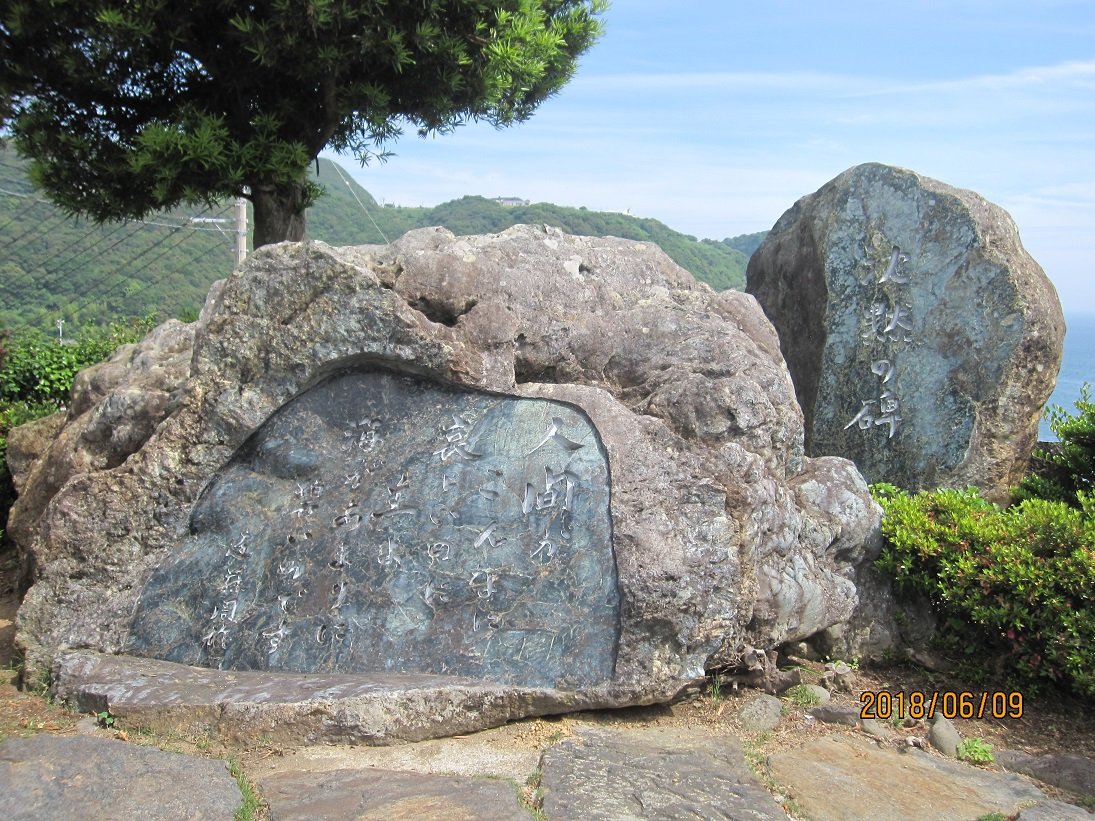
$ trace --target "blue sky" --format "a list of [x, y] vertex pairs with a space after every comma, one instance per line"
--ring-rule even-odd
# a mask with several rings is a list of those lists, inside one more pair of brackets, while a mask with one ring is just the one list
[[411, 132], [392, 146], [395, 158], [362, 169], [350, 159], [343, 162], [376, 198], [401, 205], [433, 205], [468, 194], [504, 195], [656, 218], [683, 232], [714, 239], [768, 229], [793, 202], [855, 164], [873, 161], [902, 166], [955, 186], [974, 190], [1012, 213], [1025, 246], [1053, 280], [1067, 311], [1095, 311], [1095, 104], [1095, 3], [1090, 0], [967, 0], [908, 2], [685, 2], [617, 0], [606, 15], [606, 35], [583, 59], [576, 78], [528, 122], [500, 132], [484, 125], [465, 126], [453, 134], [422, 140]]

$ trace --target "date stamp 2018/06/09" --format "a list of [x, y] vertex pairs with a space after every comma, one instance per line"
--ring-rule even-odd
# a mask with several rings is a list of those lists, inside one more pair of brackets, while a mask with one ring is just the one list
[[939, 715], [948, 719], [1021, 718], [1024, 710], [1023, 695], [1021, 691], [989, 691], [978, 693], [967, 691], [898, 692], [880, 691], [863, 691], [860, 696], [861, 707], [860, 719], [873, 718], [883, 720], [908, 717], [915, 720], [932, 718]]

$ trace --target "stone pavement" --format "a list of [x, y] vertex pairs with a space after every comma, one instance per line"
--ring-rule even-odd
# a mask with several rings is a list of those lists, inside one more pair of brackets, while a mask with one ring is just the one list
[[42, 734], [27, 739], [13, 738], [0, 743], [0, 796], [4, 796], [4, 817], [10, 821], [44, 821], [48, 819], [105, 819], [155, 821], [184, 821], [188, 819], [231, 819], [242, 799], [239, 787], [222, 760], [197, 758], [110, 739], [86, 737], [64, 737]]
[[[524, 737], [531, 731], [519, 724], [459, 737], [382, 747], [324, 745], [294, 749], [248, 762], [247, 772], [267, 806], [270, 819], [459, 819], [470, 821], [703, 818], [766, 821], [777, 819], [966, 819], [974, 821], [992, 813], [1023, 821], [1095, 821], [1095, 816], [1079, 806], [1052, 799], [1032, 780], [995, 768], [979, 768], [866, 734], [859, 728], [839, 728], [758, 763], [766, 785], [751, 771], [737, 738], [725, 730], [689, 726], [633, 725], [614, 728], [595, 715], [561, 719], [557, 733], [543, 738]], [[30, 819], [233, 819], [242, 793], [221, 760], [183, 755], [106, 738], [41, 736], [0, 742], [0, 794], [5, 795], [5, 818]], [[1095, 760], [1067, 755], [1073, 785], [1095, 775]], [[1044, 756], [1038, 766], [1056, 770]]]

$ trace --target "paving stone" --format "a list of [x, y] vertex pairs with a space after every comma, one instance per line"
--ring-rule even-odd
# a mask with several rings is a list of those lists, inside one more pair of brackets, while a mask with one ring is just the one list
[[704, 736], [692, 731], [653, 727], [623, 731], [587, 730], [546, 750], [542, 760], [543, 813], [552, 821], [703, 818], [760, 821], [784, 820], [788, 817], [750, 771], [735, 738]]
[[1016, 821], [1091, 821], [1092, 815], [1079, 806], [1056, 800], [1047, 800], [1023, 809]]
[[418, 821], [422, 819], [444, 819], [448, 821], [527, 821], [530, 815], [519, 803], [517, 786], [506, 780], [433, 775], [377, 769], [277, 773], [259, 781], [259, 787], [270, 808], [270, 821], [341, 821], [346, 818], [361, 821]]
[[849, 821], [934, 821], [938, 819], [973, 819], [994, 812], [1013, 817], [1025, 805], [1046, 800], [1046, 794], [1016, 775], [983, 770], [909, 747], [903, 751], [882, 747], [866, 737], [853, 735], [832, 735], [770, 756], [769, 765], [774, 779], [788, 791], [809, 818]]
[[231, 820], [243, 799], [223, 760], [198, 758], [119, 741], [82, 736], [64, 737], [41, 734], [27, 739], [9, 739], [0, 744], [0, 796], [4, 797], [4, 817], [9, 821], [41, 821], [45, 819], [79, 819], [83, 821], [177, 821], [219, 819]]

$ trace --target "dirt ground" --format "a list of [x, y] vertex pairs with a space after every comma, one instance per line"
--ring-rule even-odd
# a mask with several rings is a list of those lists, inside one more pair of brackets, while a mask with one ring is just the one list
[[[359, 766], [386, 766], [399, 769], [458, 773], [462, 765], [521, 782], [533, 770], [540, 751], [547, 745], [572, 734], [574, 726], [594, 724], [618, 727], [652, 724], [694, 728], [698, 731], [737, 735], [749, 759], [757, 763], [782, 748], [801, 745], [806, 738], [834, 733], [834, 726], [811, 720], [805, 715], [806, 706], [787, 700], [783, 718], [775, 730], [760, 734], [747, 732], [736, 719], [740, 706], [757, 691], [721, 686], [674, 705], [586, 713], [521, 721], [499, 728], [452, 739], [401, 747], [342, 749], [337, 748], [301, 749], [267, 746], [231, 750], [215, 739], [153, 736], [134, 728], [97, 726], [93, 716], [80, 716], [50, 702], [46, 694], [17, 690], [18, 660], [14, 650], [15, 616], [18, 607], [13, 553], [0, 553], [0, 740], [43, 732], [58, 734], [95, 733], [200, 756], [237, 756], [246, 773], [255, 774], [305, 762], [313, 769], [332, 769], [351, 761]], [[1066, 753], [1095, 757], [1095, 722], [1091, 704], [1062, 693], [1024, 698], [1022, 718], [955, 720], [954, 724], [963, 738], [980, 738], [997, 748], [1019, 749], [1033, 754]], [[910, 666], [858, 669], [855, 693], [834, 693], [833, 703], [860, 706], [863, 692], [984, 692], [985, 688]], [[893, 727], [898, 735], [926, 737], [928, 731], [922, 723]], [[804, 664], [803, 677], [808, 684], [818, 681], [822, 664]]]

